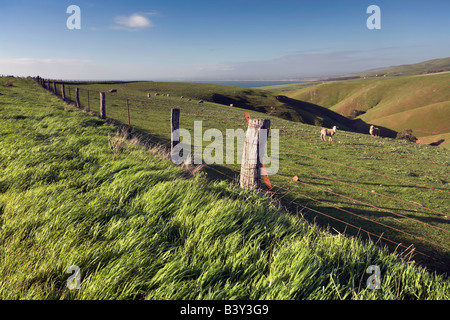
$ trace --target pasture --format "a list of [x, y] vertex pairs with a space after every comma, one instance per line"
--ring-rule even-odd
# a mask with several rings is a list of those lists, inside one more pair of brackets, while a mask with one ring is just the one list
[[[280, 143], [279, 147], [280, 167], [277, 175], [269, 177], [277, 195], [290, 210], [298, 211], [310, 221], [315, 221], [337, 232], [374, 238], [396, 250], [404, 251], [411, 247], [415, 247], [415, 260], [442, 271], [448, 270], [446, 264], [450, 260], [449, 213], [450, 176], [449, 172], [450, 154], [448, 150], [386, 138], [378, 138], [367, 135], [338, 130], [333, 139], [333, 143], [321, 143], [320, 138], [320, 127], [290, 121], [253, 111], [210, 102], [212, 91], [237, 90], [214, 85], [144, 82], [135, 83], [68, 85], [68, 87], [108, 92], [113, 86], [119, 92], [107, 95], [107, 117], [124, 124], [128, 123], [125, 98], [130, 98], [129, 104], [132, 127], [147, 134], [160, 143], [168, 145], [170, 140], [170, 109], [174, 107], [181, 109], [180, 127], [193, 132], [195, 121], [202, 121], [203, 130], [214, 127], [224, 133], [228, 129], [246, 129], [244, 111], [249, 111], [252, 118], [266, 118], [272, 121], [271, 128], [280, 129]], [[230, 165], [211, 165], [210, 173], [218, 178], [236, 179], [239, 174], [240, 164]], [[292, 181], [293, 176], [299, 176], [299, 181]], [[203, 141], [203, 150], [209, 143]], [[152, 98], [146, 98], [150, 91]], [[199, 104], [200, 98], [206, 102]]]
[[[395, 210], [405, 215], [448, 230], [446, 217], [427, 211], [424, 207], [444, 212], [448, 209], [446, 172], [447, 151], [345, 132], [337, 132], [332, 143], [322, 143], [311, 138], [318, 137], [319, 128], [272, 118], [272, 127], [288, 131], [280, 142], [281, 167], [278, 175], [271, 177], [277, 196], [288, 203], [282, 204], [274, 198], [239, 189], [214, 170], [195, 175], [181, 167], [174, 166], [164, 155], [164, 150], [142, 137], [122, 141], [118, 150], [113, 147], [121, 137], [110, 124], [61, 101], [31, 81], [14, 78], [12, 88], [0, 84], [0, 246], [0, 298], [8, 299], [449, 299], [449, 281], [416, 265], [418, 254], [399, 245], [395, 254], [382, 247], [384, 241], [363, 241], [364, 232], [360, 230], [359, 237], [347, 237], [343, 233], [348, 227], [334, 225], [331, 218], [323, 224], [321, 212], [344, 220], [343, 209], [390, 224], [448, 246], [448, 236], [416, 222], [356, 203], [352, 198], [373, 203], [383, 209]], [[242, 110], [206, 102], [202, 105], [167, 96], [151, 102], [130, 105], [132, 125], [160, 143], [168, 142], [169, 107], [180, 106], [182, 127], [190, 128], [192, 121], [208, 116], [203, 124], [224, 128], [244, 122]], [[448, 261], [448, 251], [383, 228], [382, 233], [409, 246], [409, 240], [436, 259]], [[107, 116], [125, 124], [127, 119], [123, 98], [107, 96]], [[80, 289], [68, 290], [66, 269], [72, 265], [80, 266], [82, 276]], [[369, 265], [379, 266], [382, 277], [380, 290], [369, 290], [366, 285]], [[406, 200], [406, 204], [374, 194], [370, 189]], [[213, 167], [233, 176], [233, 168]], [[354, 225], [363, 224], [365, 219], [352, 216]], [[294, 173], [300, 178], [298, 182], [289, 180]], [[349, 200], [328, 192], [344, 193]], [[293, 191], [282, 195], [282, 186]], [[374, 233], [376, 226], [363, 225]], [[330, 225], [329, 232], [318, 225]], [[254, 118], [264, 116], [252, 111]], [[147, 148], [140, 145], [147, 141]]]

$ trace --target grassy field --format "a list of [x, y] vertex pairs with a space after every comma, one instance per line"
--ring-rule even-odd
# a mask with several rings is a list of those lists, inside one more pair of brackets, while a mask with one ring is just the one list
[[[283, 91], [283, 94], [291, 98], [305, 101], [325, 107], [347, 117], [353, 117], [357, 114], [357, 119], [395, 131], [391, 133], [384, 129], [384, 136], [394, 136], [395, 132], [400, 132], [406, 129], [412, 129], [415, 136], [419, 138], [434, 135], [449, 133], [448, 119], [450, 118], [450, 109], [448, 104], [450, 100], [450, 93], [448, 86], [450, 79], [450, 72], [437, 74], [395, 77], [358, 79], [341, 81], [328, 81], [314, 84], [304, 85], [299, 88], [291, 86], [272, 88], [272, 90], [282, 90], [287, 89], [292, 91]], [[440, 145], [448, 147], [449, 140]]]
[[[450, 155], [448, 150], [386, 138], [374, 138], [364, 134], [338, 131], [332, 144], [319, 141], [320, 127], [296, 123], [250, 110], [251, 116], [255, 118], [269, 118], [272, 122], [271, 127], [281, 130], [279, 147], [280, 163], [278, 174], [270, 178], [278, 196], [291, 211], [298, 211], [310, 221], [315, 221], [336, 231], [353, 235], [370, 233], [370, 238], [379, 239], [393, 250], [403, 251], [412, 245], [416, 251], [414, 260], [436, 270], [447, 272], [450, 259], [450, 227], [448, 222], [450, 182], [449, 169]], [[170, 140], [170, 108], [176, 107], [181, 109], [180, 126], [193, 134], [194, 122], [202, 120], [203, 131], [209, 128], [215, 128], [225, 133], [226, 129], [245, 129], [244, 110], [210, 102], [199, 104], [197, 100], [187, 101], [191, 96], [186, 89], [183, 93], [186, 98], [180, 99], [179, 83], [166, 83], [164, 92], [155, 87], [150, 100], [145, 97], [155, 82], [116, 84], [76, 84], [68, 85], [73, 93], [75, 87], [81, 87], [81, 104], [86, 105], [87, 89], [91, 90], [89, 103], [98, 110], [98, 91], [107, 91], [112, 87], [117, 88], [118, 94], [106, 94], [107, 117], [124, 124], [128, 123], [125, 98], [131, 99], [129, 103], [132, 126], [158, 142], [167, 145]], [[210, 175], [215, 178], [237, 178], [240, 164], [224, 165], [214, 165], [209, 168]], [[227, 150], [234, 153], [236, 161], [236, 145], [226, 145]], [[211, 142], [203, 141], [203, 150]], [[152, 96], [157, 92], [171, 95]], [[300, 178], [296, 183], [290, 179], [295, 176]]]
[[[11, 88], [0, 82], [0, 258], [0, 299], [449, 299], [450, 282], [415, 265], [408, 256], [393, 254], [369, 242], [327, 232], [292, 213], [287, 212], [274, 200], [251, 191], [244, 191], [225, 181], [216, 181], [212, 175], [194, 174], [167, 161], [161, 148], [143, 148], [137, 138], [126, 140], [108, 123], [64, 103], [32, 82], [15, 78]], [[381, 268], [381, 290], [368, 290], [366, 284], [369, 275], [366, 270], [370, 264]], [[69, 290], [66, 285], [69, 275], [66, 271], [73, 264], [81, 269], [81, 286], [79, 290]], [[154, 105], [151, 113], [156, 119], [148, 130], [156, 129], [157, 112]], [[132, 108], [135, 124], [137, 112], [149, 108]], [[205, 108], [226, 108], [218, 105], [205, 104]], [[338, 146], [322, 144], [328, 151]], [[403, 152], [411, 152], [410, 146], [403, 146]], [[114, 107], [107, 109], [112, 116]], [[183, 125], [187, 122], [183, 114]]]

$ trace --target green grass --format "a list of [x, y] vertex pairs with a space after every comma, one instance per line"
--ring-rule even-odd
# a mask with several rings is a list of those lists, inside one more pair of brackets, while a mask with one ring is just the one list
[[[449, 299], [450, 283], [442, 277], [428, 272], [407, 259], [356, 238], [327, 232], [294, 214], [286, 213], [277, 203], [252, 191], [244, 191], [225, 181], [214, 181], [213, 176], [202, 174], [193, 177], [184, 169], [173, 165], [156, 150], [143, 148], [135, 140], [123, 141], [119, 152], [113, 152], [111, 142], [122, 139], [111, 125], [60, 101], [31, 82], [15, 78], [13, 88], [5, 88], [0, 82], [0, 258], [0, 299]], [[66, 286], [67, 268], [72, 265], [80, 266], [82, 278], [81, 289], [69, 291]], [[365, 271], [370, 264], [381, 268], [381, 290], [368, 290], [365, 283], [369, 276]], [[148, 119], [142, 107], [142, 126], [148, 121], [153, 121], [147, 131], [161, 129], [156, 125], [167, 113], [167, 108], [160, 114], [154, 105]], [[205, 104], [205, 108], [214, 108], [218, 114], [224, 106]], [[322, 144], [320, 148], [330, 151], [337, 146]], [[137, 109], [135, 105], [133, 123], [138, 125]], [[347, 142], [355, 137], [348, 134], [341, 137]], [[229, 110], [228, 119], [238, 115]], [[401, 152], [414, 150], [405, 145]], [[316, 129], [298, 126], [296, 130]], [[276, 125], [289, 124], [281, 120]], [[162, 130], [161, 138], [167, 136]]]
[[[125, 98], [148, 101], [149, 105], [157, 107], [178, 105], [183, 106], [198, 106], [198, 101], [203, 100], [207, 102], [228, 106], [232, 104], [234, 108], [263, 113], [279, 118], [312, 125], [324, 125], [328, 127], [338, 125], [347, 129], [348, 119], [325, 108], [302, 101], [291, 99], [285, 96], [280, 96], [269, 91], [258, 89], [219, 85], [198, 83], [164, 82], [142, 82], [113, 82], [95, 83], [89, 82], [73, 83], [71, 94], [73, 100], [74, 92], [73, 87], [88, 88], [96, 92], [94, 97], [89, 96], [98, 106], [98, 91], [107, 91], [113, 88], [117, 88], [118, 92], [107, 96], [112, 102], [122, 106]], [[81, 92], [82, 100], [87, 101], [87, 92]], [[146, 93], [151, 93], [152, 97], [149, 101]], [[161, 94], [156, 97], [156, 93]]]
[[[431, 259], [418, 254], [415, 259], [435, 269], [446, 269], [432, 259], [448, 262], [450, 243], [448, 220], [443, 214], [449, 215], [449, 201], [450, 182], [448, 172], [450, 158], [448, 150], [386, 138], [378, 139], [362, 134], [339, 131], [334, 138], [335, 143], [331, 145], [314, 140], [320, 136], [320, 128], [289, 121], [265, 114], [250, 111], [252, 118], [268, 118], [272, 120], [271, 127], [289, 132], [280, 136], [280, 169], [277, 175], [270, 178], [285, 203], [294, 211], [303, 209], [305, 217], [326, 226], [330, 224], [333, 229], [355, 235], [362, 232], [326, 216], [330, 216], [401, 244], [402, 251], [411, 245]], [[165, 83], [166, 93], [170, 93], [170, 97], [162, 96], [145, 99], [149, 83], [137, 83], [115, 84], [119, 94], [108, 94], [106, 98], [107, 116], [121, 123], [127, 123], [125, 96], [136, 101], [130, 102], [131, 123], [134, 128], [147, 134], [154, 140], [167, 145], [170, 140], [170, 108], [176, 107], [181, 109], [180, 126], [190, 131], [193, 137], [194, 121], [202, 120], [203, 131], [209, 128], [215, 128], [225, 133], [226, 129], [245, 129], [244, 110], [208, 102], [199, 105], [195, 100], [189, 102], [172, 93], [181, 85], [177, 83]], [[208, 171], [215, 178], [236, 177], [241, 165], [237, 164], [225, 167], [216, 165], [214, 169], [224, 172], [225, 176], [213, 170]], [[111, 88], [110, 84], [71, 85], [73, 93], [75, 86], [85, 89], [107, 91]], [[296, 183], [289, 180], [294, 176], [299, 176], [301, 181]], [[229, 152], [235, 152], [235, 146], [227, 146]], [[185, 88], [184, 97], [192, 96]], [[210, 144], [203, 141], [203, 148]], [[277, 187], [289, 189], [289, 193]], [[93, 105], [98, 106], [98, 98]], [[308, 211], [304, 206], [313, 209]], [[82, 104], [86, 99], [82, 96]]]

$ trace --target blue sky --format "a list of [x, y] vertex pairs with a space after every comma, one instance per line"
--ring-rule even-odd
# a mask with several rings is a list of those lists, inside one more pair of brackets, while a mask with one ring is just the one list
[[[330, 76], [362, 71], [379, 67], [406, 64], [450, 56], [450, 1], [442, 0], [415, 1], [391, 0], [308, 0], [205, 0], [94, 1], [56, 0], [50, 1], [0, 0], [0, 74], [33, 75], [59, 79], [131, 80], [244, 79], [286, 79]], [[381, 10], [381, 30], [369, 30], [365, 24], [370, 15], [365, 12], [369, 5], [378, 5]], [[65, 11], [72, 4], [81, 8], [81, 30], [69, 30], [65, 24], [69, 16]]]

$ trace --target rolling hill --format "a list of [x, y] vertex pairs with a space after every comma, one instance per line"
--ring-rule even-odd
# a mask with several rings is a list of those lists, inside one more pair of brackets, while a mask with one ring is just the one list
[[[343, 130], [351, 130], [351, 121], [345, 117], [331, 110], [308, 102], [296, 100], [282, 95], [275, 94], [269, 91], [260, 89], [199, 83], [161, 82], [145, 81], [139, 82], [102, 82], [98, 83], [82, 82], [68, 82], [68, 84], [74, 85], [87, 86], [91, 89], [100, 90], [104, 90], [117, 87], [117, 92], [113, 97], [118, 98], [137, 97], [141, 98], [146, 95], [146, 92], [151, 92], [153, 100], [157, 99], [162, 96], [167, 97], [168, 94], [171, 102], [184, 101], [188, 100], [197, 101], [201, 100], [226, 106], [232, 105], [236, 108], [260, 112], [286, 120], [313, 125], [331, 127], [335, 125], [339, 126]], [[154, 96], [158, 92], [160, 96]]]
[[[304, 217], [339, 231], [355, 235], [362, 231], [357, 226], [404, 245], [413, 243], [417, 250], [427, 255], [431, 252], [435, 259], [448, 261], [450, 240], [443, 231], [432, 226], [424, 226], [408, 219], [431, 221], [440, 229], [447, 228], [447, 218], [436, 216], [431, 218], [428, 211], [440, 214], [448, 211], [448, 173], [449, 157], [448, 150], [386, 138], [378, 139], [368, 135], [339, 130], [331, 143], [320, 142], [320, 127], [286, 120], [253, 110], [248, 110], [252, 118], [271, 119], [271, 128], [280, 130], [279, 149], [280, 165], [278, 173], [269, 179], [287, 206], [294, 206], [291, 210], [301, 210]], [[180, 125], [192, 135], [195, 131], [195, 121], [202, 121], [202, 130], [213, 128], [225, 132], [229, 129], [245, 129], [244, 109], [207, 101], [201, 104], [189, 97], [204, 97], [204, 86], [197, 87], [180, 83], [169, 83], [134, 82], [130, 83], [66, 83], [66, 94], [73, 99], [75, 88], [80, 88], [80, 106], [97, 112], [99, 102], [99, 91], [106, 92], [112, 88], [117, 89], [117, 93], [106, 94], [106, 113], [109, 120], [123, 124], [128, 124], [126, 98], [129, 99], [130, 120], [133, 129], [146, 134], [150, 139], [170, 146], [170, 109], [175, 107], [181, 110]], [[219, 165], [209, 168], [209, 174], [220, 179], [234, 179], [239, 174], [240, 164]], [[440, 269], [439, 265], [422, 255], [415, 260]], [[226, 151], [237, 157], [235, 145], [226, 146]], [[217, 91], [222, 93], [230, 88], [217, 86]], [[397, 213], [407, 217], [399, 220], [394, 217]], [[297, 183], [293, 183], [292, 176], [299, 176]], [[315, 211], [303, 210], [302, 204]], [[207, 142], [203, 141], [202, 149], [206, 148]], [[390, 224], [390, 230], [381, 226]], [[147, 98], [149, 91], [152, 96]]]
[[[285, 210], [270, 198], [249, 190], [242, 190], [227, 181], [215, 181], [207, 174], [193, 175], [164, 157], [163, 149], [145, 144], [139, 136], [127, 137], [109, 123], [62, 101], [33, 82], [14, 78], [11, 86], [0, 85], [0, 296], [2, 300], [17, 299], [57, 300], [62, 299], [117, 300], [145, 299], [156, 300], [215, 300], [370, 299], [449, 299], [449, 281], [442, 276], [428, 272], [411, 260], [412, 251], [403, 256], [401, 250], [392, 253], [360, 238], [331, 233]], [[162, 97], [149, 104], [132, 102], [133, 125], [168, 138], [168, 112], [176, 100]], [[367, 165], [367, 153], [338, 144], [318, 144], [306, 139], [285, 140], [288, 144], [302, 150], [307, 148], [318, 157], [326, 155], [346, 157], [354, 164]], [[189, 112], [213, 116], [215, 112], [229, 120], [242, 117], [242, 111], [209, 102], [203, 106], [180, 101], [183, 111], [182, 125], [188, 126]], [[439, 180], [440, 172], [447, 167], [427, 164], [415, 171], [426, 173], [408, 177], [429, 187], [445, 188], [447, 183]], [[394, 147], [411, 156], [437, 161], [442, 158], [420, 152], [431, 147], [385, 141], [387, 150]], [[124, 120], [123, 99], [107, 97], [108, 115]], [[366, 285], [369, 275], [367, 266], [377, 266], [382, 274], [381, 288], [375, 291]], [[391, 162], [392, 175], [408, 176], [408, 159], [396, 157]], [[408, 214], [445, 228], [448, 223], [435, 216], [431, 217], [418, 210], [411, 212], [405, 207]], [[342, 142], [371, 144], [370, 137], [351, 133], [342, 133]], [[81, 272], [78, 289], [68, 288], [71, 266], [78, 266]], [[413, 201], [427, 201], [432, 190], [418, 188]], [[411, 186], [387, 185], [383, 186], [409, 197]], [[303, 133], [314, 133], [318, 128], [296, 123], [295, 128]], [[445, 210], [449, 203], [437, 198], [433, 205], [439, 210]], [[291, 127], [292, 122], [273, 118], [277, 127]], [[407, 223], [379, 215], [384, 223], [398, 223], [405, 227]], [[346, 174], [346, 179], [374, 183], [373, 176], [369, 180]], [[326, 187], [327, 181], [317, 179], [313, 183]], [[424, 226], [417, 225], [415, 229], [429, 235]], [[213, 122], [208, 119], [214, 126], [224, 125], [224, 120]], [[378, 215], [376, 211], [368, 209], [366, 215]], [[441, 237], [440, 243], [448, 243], [448, 237]], [[90, 104], [83, 95], [83, 107]], [[333, 170], [333, 177], [338, 178], [339, 170]], [[98, 103], [91, 95], [91, 106]], [[312, 170], [312, 162], [303, 165]], [[351, 201], [343, 206], [351, 210]], [[319, 210], [321, 205], [307, 204]], [[330, 170], [327, 163], [321, 170]], [[381, 187], [370, 186], [380, 192]], [[253, 111], [254, 116], [265, 116]], [[322, 200], [326, 194], [319, 192]]]
[[[415, 136], [419, 138], [428, 137], [419, 141], [433, 143], [439, 141], [439, 136], [450, 132], [449, 120], [450, 116], [449, 102], [450, 98], [450, 72], [445, 73], [392, 77], [383, 77], [354, 79], [341, 81], [326, 81], [307, 86], [297, 90], [283, 91], [283, 94], [293, 99], [300, 100], [325, 107], [346, 117], [360, 120], [364, 122], [392, 130], [390, 133], [386, 129], [381, 135], [395, 137], [395, 132], [400, 132], [406, 129], [412, 129]], [[441, 146], [450, 146], [447, 139]], [[436, 139], [431, 138], [436, 134]]]
[[359, 76], [363, 77], [384, 76], [382, 75], [391, 76], [403, 76], [425, 74], [441, 73], [442, 72], [450, 71], [450, 57], [438, 59], [429, 60], [425, 61], [414, 64], [403, 65], [390, 67], [386, 68], [377, 69], [359, 74]]

